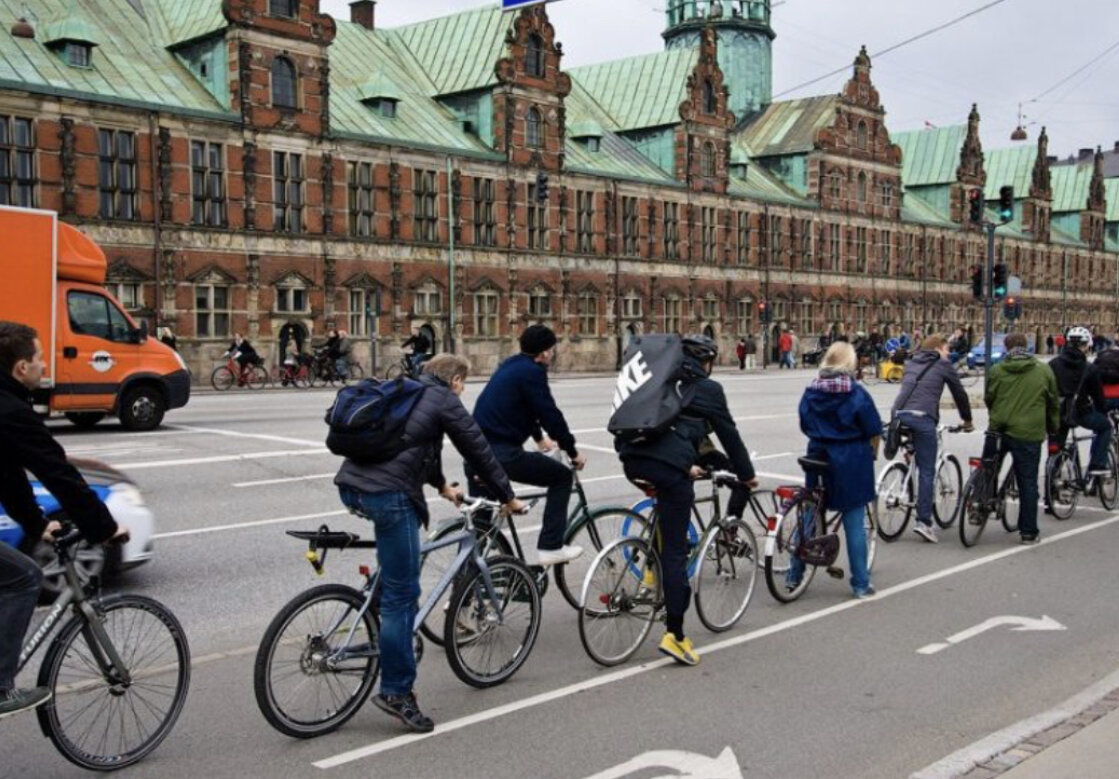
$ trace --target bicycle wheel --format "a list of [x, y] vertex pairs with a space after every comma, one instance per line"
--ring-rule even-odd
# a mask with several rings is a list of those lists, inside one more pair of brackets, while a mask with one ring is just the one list
[[581, 593], [587, 574], [597, 554], [614, 540], [625, 537], [639, 537], [644, 535], [648, 520], [644, 515], [625, 508], [605, 508], [592, 511], [583, 519], [572, 524], [566, 534], [564, 545], [580, 545], [584, 550], [583, 555], [575, 560], [554, 567], [554, 575], [558, 588], [572, 608], [579, 609]]
[[255, 390], [262, 389], [269, 381], [269, 376], [267, 371], [260, 365], [252, 365], [246, 372], [246, 382], [249, 388]]
[[778, 518], [778, 526], [774, 536], [766, 537], [765, 572], [767, 586], [772, 596], [781, 603], [792, 603], [805, 592], [816, 571], [816, 566], [804, 565], [798, 579], [793, 573], [794, 552], [800, 545], [806, 532], [814, 536], [822, 533], [820, 513], [814, 501], [804, 500], [796, 505], [788, 514]]
[[154, 750], [170, 732], [183, 708], [190, 681], [190, 654], [186, 636], [176, 617], [158, 601], [138, 595], [115, 595], [91, 602], [107, 638], [124, 664], [131, 681], [123, 682], [115, 671], [105, 673], [101, 663], [107, 664], [105, 650], [84, 618], [76, 616], [68, 621], [52, 644], [39, 671], [38, 684], [51, 690], [54, 698], [36, 711], [43, 731], [68, 761], [90, 770], [113, 770], [135, 764]]
[[[440, 582], [446, 572], [455, 563], [459, 550], [457, 545], [452, 544], [424, 552], [421, 558], [420, 579], [421, 594], [418, 602], [425, 603], [429, 595]], [[453, 586], [446, 589], [444, 596], [432, 609], [421, 624], [420, 629], [423, 636], [437, 646], [443, 646], [443, 631], [453, 592]], [[511, 544], [504, 535], [497, 530], [488, 535], [488, 548], [483, 553], [484, 557], [499, 556], [513, 557], [514, 553]], [[435, 530], [429, 542], [436, 542], [463, 530], [464, 524], [462, 520], [454, 520]]]
[[933, 518], [939, 527], [946, 529], [951, 527], [955, 520], [959, 509], [962, 484], [962, 471], [958, 459], [953, 454], [949, 454], [940, 463], [935, 474], [934, 483]]
[[961, 508], [959, 526], [959, 534], [961, 542], [965, 547], [975, 546], [982, 534], [988, 518], [988, 502], [987, 498], [988, 486], [988, 478], [984, 468], [976, 468], [970, 475], [961, 495]]
[[313, 383], [313, 378], [311, 374], [310, 369], [305, 366], [301, 366], [295, 373], [293, 379], [293, 384], [300, 389], [307, 389], [311, 387]]
[[493, 587], [493, 598], [486, 588], [484, 572], [472, 566], [469, 573], [457, 582], [444, 625], [444, 641], [448, 662], [453, 672], [464, 682], [476, 688], [492, 687], [509, 679], [526, 661], [536, 641], [541, 620], [540, 594], [533, 574], [523, 562], [510, 556], [487, 559], [488, 575]]
[[361, 364], [357, 362], [350, 362], [348, 370], [348, 378], [350, 381], [357, 382], [364, 379], [364, 370]]
[[864, 522], [864, 526], [867, 537], [867, 566], [868, 572], [872, 571], [876, 557], [878, 534], [877, 508], [875, 503], [868, 503], [865, 509]]
[[402, 366], [398, 363], [390, 366], [385, 372], [384, 380], [393, 380], [402, 376], [404, 372]]
[[908, 524], [914, 506], [913, 486], [909, 478], [909, 470], [907, 465], [901, 462], [894, 462], [883, 471], [876, 486], [877, 499], [876, 500], [878, 525], [877, 529], [878, 535], [885, 541], [894, 541], [903, 533]]
[[1119, 496], [1119, 471], [1113, 449], [1109, 448], [1107, 454], [1107, 476], [1096, 477], [1096, 485], [1101, 505], [1104, 509], [1111, 510], [1116, 507]]
[[227, 366], [220, 366], [211, 373], [211, 384], [215, 390], [222, 391], [229, 390], [236, 382], [236, 378], [233, 372]]
[[579, 633], [584, 649], [593, 660], [603, 666], [614, 666], [626, 661], [635, 653], [650, 631], [663, 602], [661, 564], [657, 553], [643, 539], [628, 537], [616, 540], [599, 552], [589, 570], [583, 587], [579, 612]]
[[1009, 533], [1018, 531], [1021, 506], [1020, 493], [1013, 468], [1003, 478], [999, 492], [998, 514], [1004, 528]]
[[1046, 492], [1047, 502], [1054, 517], [1059, 520], [1066, 520], [1070, 518], [1075, 510], [1078, 500], [1076, 469], [1074, 464], [1068, 453], [1063, 450], [1052, 457], [1047, 464], [1046, 473]]
[[257, 651], [254, 667], [254, 688], [258, 707], [270, 725], [283, 734], [297, 738], [309, 738], [332, 732], [351, 718], [366, 700], [379, 673], [378, 620], [372, 608], [362, 614], [365, 598], [362, 592], [341, 584], [329, 584], [307, 590], [289, 601], [271, 621]]
[[758, 551], [756, 538], [745, 522], [739, 519], [729, 519], [711, 527], [699, 551], [699, 565], [695, 580], [695, 600], [697, 615], [702, 623], [712, 632], [721, 632], [729, 629], [742, 617], [750, 602], [756, 584]]

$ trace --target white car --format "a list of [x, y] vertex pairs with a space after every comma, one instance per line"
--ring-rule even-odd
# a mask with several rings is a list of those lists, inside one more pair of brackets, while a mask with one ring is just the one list
[[[84, 582], [93, 576], [112, 573], [146, 563], [153, 555], [154, 519], [136, 485], [120, 472], [99, 461], [71, 459], [71, 463], [77, 468], [119, 524], [127, 526], [130, 532], [130, 542], [117, 546], [91, 546], [84, 543], [78, 547], [76, 558], [79, 575]], [[45, 599], [53, 599], [64, 587], [64, 574], [50, 545], [39, 540], [29, 552], [42, 565], [45, 576], [43, 591]], [[0, 504], [0, 541], [16, 547], [23, 547], [24, 534], [21, 526], [12, 519]], [[29, 476], [38, 503], [47, 519], [60, 518], [64, 515], [58, 502], [37, 480]]]

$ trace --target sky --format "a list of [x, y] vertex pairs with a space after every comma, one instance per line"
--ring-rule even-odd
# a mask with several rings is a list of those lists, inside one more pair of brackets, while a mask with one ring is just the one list
[[[1050, 153], [1065, 157], [1081, 148], [1102, 146], [1106, 151], [1119, 146], [1119, 3], [1114, 0], [1002, 0], [986, 10], [934, 34], [876, 58], [874, 54], [981, 7], [994, 0], [793, 0], [775, 1], [772, 22], [777, 37], [773, 44], [774, 95], [851, 63], [863, 43], [874, 58], [872, 76], [887, 112], [887, 128], [897, 131], [965, 123], [972, 103], [978, 103], [984, 148], [1014, 146], [1008, 137], [1018, 123], [1019, 102], [1029, 139], [1023, 143], [1035, 144], [1041, 126], [1047, 126]], [[564, 68], [662, 50], [665, 0], [555, 0], [547, 9], [564, 49]], [[378, 0], [376, 11], [377, 26], [393, 27], [485, 5], [487, 0]], [[850, 70], [777, 98], [782, 99], [840, 92]], [[320, 9], [342, 19], [349, 19], [348, 0], [321, 0]], [[1111, 48], [1110, 52], [1065, 83], [1057, 84]]]

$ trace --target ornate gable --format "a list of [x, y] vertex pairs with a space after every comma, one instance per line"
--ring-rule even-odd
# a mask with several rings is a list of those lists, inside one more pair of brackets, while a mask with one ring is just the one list
[[308, 288], [314, 287], [314, 282], [297, 271], [290, 271], [278, 277], [272, 282], [273, 286], [279, 287]]
[[1103, 171], [1103, 156], [1101, 148], [1097, 147], [1094, 159], [1093, 174], [1089, 186], [1089, 195], [1086, 206], [1088, 210], [1096, 212], [1106, 212], [1106, 198]]
[[864, 44], [854, 62], [854, 72], [851, 79], [847, 82], [842, 93], [848, 103], [875, 111], [883, 111], [877, 89], [873, 85], [870, 77], [871, 61]]
[[984, 169], [984, 156], [979, 135], [979, 126], [980, 116], [977, 109], [977, 105], [973, 104], [968, 119], [968, 130], [960, 154], [960, 163], [957, 169], [957, 181], [962, 184], [979, 187], [983, 187], [986, 182], [986, 173]]
[[1050, 163], [1048, 157], [1048, 139], [1046, 128], [1043, 127], [1039, 136], [1037, 152], [1031, 176], [1029, 195], [1023, 203], [1022, 219], [1024, 230], [1030, 233], [1036, 241], [1048, 242], [1050, 235], [1050, 217], [1052, 196]]
[[238, 279], [214, 263], [203, 268], [194, 274], [187, 277], [187, 281], [194, 284], [208, 284], [229, 285], [238, 283]]
[[342, 283], [343, 287], [351, 289], [376, 289], [385, 286], [376, 279], [365, 272], [361, 272], [351, 276]]
[[1105, 242], [1105, 230], [1106, 198], [1103, 171], [1103, 156], [1102, 151], [1098, 146], [1094, 158], [1092, 177], [1089, 184], [1089, 192], [1086, 204], [1086, 210], [1081, 213], [1080, 238], [1094, 250], [1103, 250]]
[[113, 282], [136, 283], [141, 283], [153, 280], [153, 275], [132, 266], [122, 258], [118, 258], [109, 264], [106, 273], [106, 280]]
[[1046, 128], [1043, 127], [1038, 139], [1038, 149], [1031, 176], [1031, 185], [1028, 197], [1052, 200], [1050, 163], [1048, 157], [1048, 138]]
[[687, 81], [687, 96], [678, 109], [683, 123], [676, 130], [675, 172], [677, 180], [686, 181], [692, 191], [726, 193], [729, 182], [730, 149], [729, 134], [735, 123], [735, 116], [728, 108], [729, 93], [724, 83], [724, 75], [718, 65], [718, 40], [715, 28], [708, 26], [702, 33], [698, 61]]

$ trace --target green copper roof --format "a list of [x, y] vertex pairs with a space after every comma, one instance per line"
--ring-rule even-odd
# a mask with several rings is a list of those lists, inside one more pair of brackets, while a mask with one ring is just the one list
[[577, 139], [581, 138], [602, 137], [604, 133], [602, 126], [599, 122], [592, 118], [588, 118], [579, 120], [569, 124], [567, 128], [567, 133], [568, 137]]
[[959, 166], [961, 149], [967, 132], [964, 125], [896, 133], [891, 135], [891, 140], [902, 148], [903, 156], [903, 180], [906, 186], [924, 186], [956, 182], [956, 172]]
[[906, 193], [902, 202], [901, 215], [902, 221], [946, 227], [954, 227], [955, 225], [950, 219], [920, 197], [912, 193]]
[[742, 132], [743, 138], [758, 157], [779, 156], [807, 153], [813, 149], [817, 131], [832, 124], [835, 119], [835, 110], [839, 100], [838, 96], [828, 95], [773, 103], [749, 122]]
[[1111, 222], [1119, 221], [1119, 178], [1114, 178], [1110, 179], [1105, 179], [1105, 195], [1107, 204], [1106, 221]]
[[1056, 213], [1078, 211], [1085, 210], [1089, 195], [1089, 187], [1093, 173], [1093, 166], [1091, 162], [1074, 165], [1051, 166], [1052, 212]]
[[69, 41], [76, 42], [82, 42], [96, 45], [100, 42], [96, 33], [93, 28], [73, 6], [70, 6], [67, 17], [50, 22], [46, 25], [39, 36], [43, 42], [49, 44]]
[[809, 208], [815, 208], [817, 204], [813, 201], [802, 197], [784, 185], [776, 178], [759, 165], [750, 165], [747, 170], [747, 177], [743, 179], [732, 174], [729, 181], [728, 193], [732, 196], [746, 198], [766, 202], [793, 205]]
[[568, 71], [572, 79], [581, 85], [617, 123], [621, 130], [633, 130], [680, 123], [679, 107], [686, 97], [687, 80], [698, 62], [698, 49], [681, 48], [599, 64], [575, 68]]
[[384, 69], [380, 69], [371, 79], [358, 86], [358, 92], [360, 99], [364, 101], [382, 99], [398, 101], [402, 99], [402, 93], [385, 74]]
[[[616, 134], [616, 126], [603, 110], [576, 81], [565, 103], [566, 114], [570, 123], [565, 148], [565, 167], [569, 170], [607, 176], [615, 176], [665, 184], [674, 183], [671, 176], [643, 155], [632, 145]], [[599, 152], [591, 152], [585, 144], [575, 139], [580, 136], [572, 129], [580, 125], [585, 128], [597, 127], [600, 140]]]
[[1033, 168], [1037, 155], [1037, 146], [1024, 146], [1020, 147], [995, 149], [985, 152], [984, 166], [987, 176], [984, 194], [987, 200], [997, 200], [1001, 186], [1013, 186], [1016, 199], [1027, 198], [1031, 184]]
[[437, 95], [454, 94], [496, 85], [495, 66], [505, 51], [505, 37], [514, 18], [512, 14], [504, 12], [495, 5], [454, 14], [390, 30], [396, 36], [406, 45], [435, 86]]
[[[231, 117], [230, 113], [161, 45], [149, 22], [128, 0], [100, 0], [96, 5], [97, 13], [85, 16], [92, 36], [99, 45], [89, 67], [75, 68], [69, 66], [47, 48], [40, 36], [33, 40], [11, 37], [8, 24], [0, 25], [0, 86], [40, 93], [91, 97], [107, 102], [144, 107], [162, 107]], [[64, 18], [72, 5], [68, 0], [35, 0], [35, 11], [41, 25]], [[0, 19], [15, 19], [25, 13], [26, 0], [0, 0]]]
[[153, 28], [159, 32], [159, 39], [165, 46], [169, 46], [203, 37], [224, 29], [229, 25], [221, 10], [221, 0], [144, 0], [142, 7], [152, 24]]

